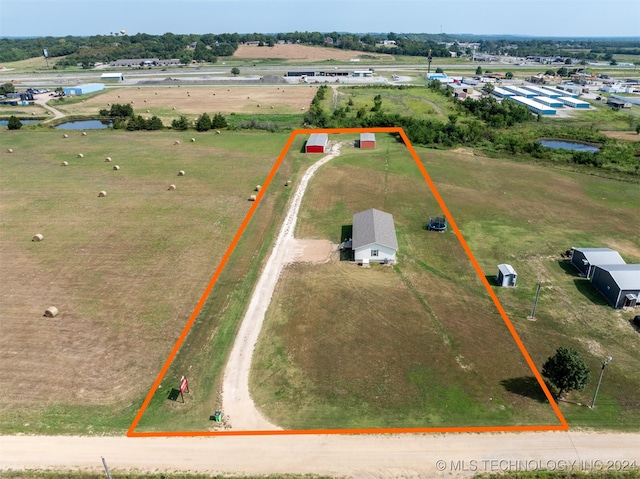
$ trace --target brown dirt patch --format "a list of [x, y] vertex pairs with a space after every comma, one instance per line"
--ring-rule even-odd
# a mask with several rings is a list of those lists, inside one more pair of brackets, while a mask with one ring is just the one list
[[[271, 47], [261, 47], [253, 45], [240, 45], [233, 56], [237, 58], [262, 59], [267, 58], [273, 58], [291, 60], [303, 60], [313, 62], [331, 60], [338, 60], [347, 61], [354, 58], [358, 58], [363, 52], [344, 50], [322, 47], [316, 47], [304, 45], [287, 44], [283, 45], [278, 44]], [[386, 54], [374, 54], [376, 58], [382, 60], [393, 60], [393, 56]]]
[[335, 251], [335, 246], [330, 241], [326, 240], [302, 239], [295, 240], [293, 260], [295, 262], [322, 263], [328, 262], [331, 257], [331, 253]]
[[610, 138], [629, 141], [640, 141], [640, 135], [633, 131], [602, 131], [601, 133]]

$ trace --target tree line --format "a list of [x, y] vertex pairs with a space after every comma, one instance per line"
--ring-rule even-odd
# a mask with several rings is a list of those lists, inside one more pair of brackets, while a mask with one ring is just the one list
[[[236, 33], [176, 34], [168, 32], [162, 35], [139, 33], [132, 35], [121, 35], [117, 32], [108, 35], [23, 38], [0, 38], [0, 62], [11, 62], [42, 56], [45, 48], [50, 58], [55, 59], [54, 67], [59, 68], [81, 64], [87, 67], [98, 62], [106, 63], [123, 58], [153, 58], [165, 59], [179, 58], [184, 64], [194, 61], [215, 63], [219, 57], [231, 56], [242, 42], [257, 42], [261, 46], [270, 47], [279, 42], [297, 43], [309, 45], [322, 45], [334, 48], [367, 52], [426, 57], [449, 57], [452, 52], [469, 54], [470, 50], [459, 47], [462, 39], [444, 35], [383, 33], [373, 34], [307, 32], [294, 32], [271, 34], [256, 33], [240, 34]], [[475, 38], [479, 45], [477, 53], [554, 56], [558, 55], [588, 60], [609, 57], [614, 54], [632, 54], [640, 52], [633, 40], [580, 40], [526, 39], [520, 38], [492, 39]], [[395, 43], [392, 47], [381, 44], [385, 39]]]

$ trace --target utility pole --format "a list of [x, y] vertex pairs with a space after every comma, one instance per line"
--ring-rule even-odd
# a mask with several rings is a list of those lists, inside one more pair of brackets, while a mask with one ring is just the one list
[[588, 407], [593, 409], [601, 382], [605, 368], [606, 365], [612, 360], [612, 356], [608, 356], [605, 360], [602, 361], [602, 366], [597, 385], [592, 401], [591, 405]]
[[526, 319], [535, 320], [535, 314], [540, 291], [541, 287], [541, 281], [538, 281], [532, 309], [530, 316]]
[[101, 457], [102, 462], [108, 479], [112, 479], [108, 466], [104, 457]]
[[428, 56], [428, 76], [430, 73], [430, 67], [432, 60], [432, 51], [433, 50], [429, 49]]

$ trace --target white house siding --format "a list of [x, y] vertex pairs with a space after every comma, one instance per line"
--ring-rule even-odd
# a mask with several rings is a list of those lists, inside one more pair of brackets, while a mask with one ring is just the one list
[[[396, 251], [392, 248], [376, 244], [372, 244], [368, 245], [362, 246], [354, 250], [355, 252], [354, 258], [356, 262], [361, 262], [365, 259], [367, 259], [371, 262], [378, 262], [383, 263], [385, 259], [391, 262], [396, 260]], [[378, 255], [373, 257], [372, 251], [377, 251]]]

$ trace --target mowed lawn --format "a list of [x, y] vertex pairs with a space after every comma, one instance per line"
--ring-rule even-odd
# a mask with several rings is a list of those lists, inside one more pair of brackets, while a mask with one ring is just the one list
[[[86, 136], [71, 131], [66, 139], [61, 131], [4, 131], [0, 132], [2, 174], [0, 178], [0, 242], [2, 333], [0, 337], [3, 400], [0, 406], [0, 429], [4, 432], [60, 432], [87, 433], [126, 430], [250, 206], [248, 199], [256, 184], [262, 184], [286, 140], [286, 135], [255, 133], [205, 133], [90, 131]], [[267, 226], [274, 207], [266, 200], [262, 219]], [[61, 313], [54, 319], [42, 317], [47, 307], [56, 306]], [[35, 233], [44, 234], [43, 242], [31, 242]], [[249, 258], [253, 257], [252, 244], [246, 251]]]
[[296, 235], [301, 238], [323, 238], [340, 243], [342, 227], [352, 223], [352, 214], [373, 207], [393, 214], [398, 235], [399, 261], [396, 267], [374, 265], [366, 270], [335, 258], [329, 263], [321, 265], [295, 264], [286, 269], [276, 290], [256, 352], [252, 376], [252, 392], [263, 413], [280, 426], [297, 429], [334, 428], [497, 426], [502, 425], [558, 425], [558, 421], [455, 235], [451, 231], [441, 234], [424, 230], [428, 217], [442, 213], [409, 153], [390, 136], [379, 135], [376, 151], [355, 150], [347, 142], [340, 157], [323, 167], [309, 185], [301, 210]]

